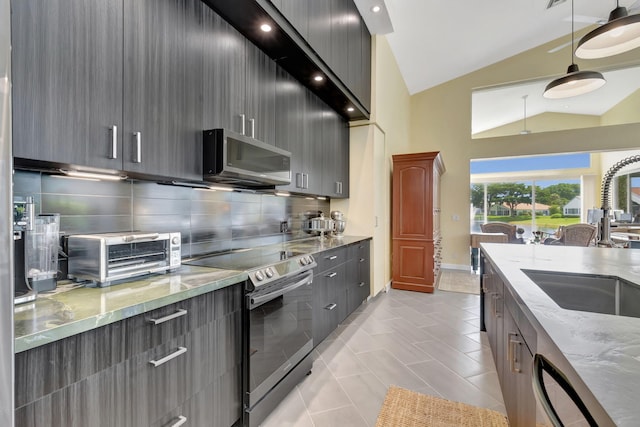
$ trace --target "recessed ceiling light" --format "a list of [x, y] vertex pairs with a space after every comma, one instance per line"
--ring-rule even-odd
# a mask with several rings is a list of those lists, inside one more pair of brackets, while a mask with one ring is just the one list
[[268, 24], [265, 23], [260, 26], [260, 29], [264, 32], [270, 32], [272, 29], [272, 27]]
[[312, 78], [316, 81], [319, 82], [324, 80], [324, 77], [320, 75], [316, 75]]
[[349, 112], [353, 112], [355, 110], [354, 107], [348, 107], [347, 110]]
[[381, 7], [378, 5], [376, 5], [372, 7], [371, 10], [373, 13], [377, 13], [381, 11]]

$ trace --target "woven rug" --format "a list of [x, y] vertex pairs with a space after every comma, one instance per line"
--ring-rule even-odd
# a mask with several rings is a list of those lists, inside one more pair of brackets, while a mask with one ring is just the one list
[[460, 270], [442, 269], [441, 276], [439, 282], [438, 289], [444, 291], [468, 293], [475, 294], [479, 294], [480, 286], [480, 276], [474, 273]]
[[508, 427], [508, 422], [505, 416], [499, 412], [462, 403], [455, 402], [432, 396], [425, 395], [395, 386], [390, 386], [376, 423], [376, 427]]

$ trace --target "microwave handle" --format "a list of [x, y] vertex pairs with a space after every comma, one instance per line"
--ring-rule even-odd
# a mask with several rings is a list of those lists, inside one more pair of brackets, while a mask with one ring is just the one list
[[131, 242], [141, 240], [154, 240], [158, 238], [159, 237], [159, 233], [150, 233], [148, 234], [129, 235], [123, 237], [123, 241], [127, 242]]

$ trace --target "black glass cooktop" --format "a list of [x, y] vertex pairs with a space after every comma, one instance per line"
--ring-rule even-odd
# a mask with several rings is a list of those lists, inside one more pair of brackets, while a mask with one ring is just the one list
[[278, 248], [267, 247], [263, 248], [241, 249], [230, 252], [211, 255], [183, 262], [183, 264], [225, 269], [245, 271], [267, 266], [273, 265], [297, 256], [304, 255], [304, 252], [285, 250], [281, 250]]

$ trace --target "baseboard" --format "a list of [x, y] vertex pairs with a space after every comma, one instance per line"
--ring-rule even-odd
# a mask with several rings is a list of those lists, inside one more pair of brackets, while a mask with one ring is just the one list
[[454, 270], [471, 271], [471, 266], [469, 265], [448, 264], [446, 264], [442, 263], [441, 266], [442, 269]]

